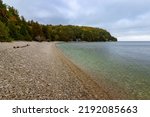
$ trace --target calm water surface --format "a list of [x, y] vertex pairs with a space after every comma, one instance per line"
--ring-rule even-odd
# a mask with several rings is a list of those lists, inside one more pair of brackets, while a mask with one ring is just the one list
[[96, 78], [100, 81], [105, 81], [109, 82], [112, 86], [118, 87], [127, 90], [129, 97], [131, 97], [127, 99], [150, 99], [150, 42], [104, 42], [106, 43], [100, 42], [89, 43], [85, 42], [86, 43], [80, 42], [82, 43], [64, 43], [56, 45], [72, 60], [72, 61], [83, 69], [88, 71], [92, 74], [96, 76]]

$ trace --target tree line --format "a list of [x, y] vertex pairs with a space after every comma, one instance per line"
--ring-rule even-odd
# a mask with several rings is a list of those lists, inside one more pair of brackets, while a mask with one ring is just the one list
[[17, 10], [13, 7], [4, 4], [2, 0], [0, 0], [0, 42], [13, 41], [15, 40], [20, 41], [44, 41], [87, 41], [91, 42], [98, 41], [116, 41], [118, 40], [114, 37], [107, 31], [103, 29], [91, 27], [84, 26], [80, 26], [66, 25], [65, 26], [61, 25], [47, 25], [39, 24], [39, 23], [32, 20], [30, 21], [26, 21], [26, 20], [23, 16], [19, 16], [19, 14]]

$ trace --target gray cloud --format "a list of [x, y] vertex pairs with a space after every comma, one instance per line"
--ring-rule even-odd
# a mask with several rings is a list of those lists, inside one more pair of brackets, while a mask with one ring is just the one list
[[141, 36], [146, 37], [148, 38], [145, 40], [150, 40], [150, 10], [149, 3], [150, 5], [150, 0], [14, 0], [2, 0], [6, 3], [13, 6], [17, 9], [18, 9], [21, 15], [25, 16], [26, 19], [31, 20], [31, 19], [41, 22], [39, 23], [50, 24], [65, 24], [84, 25], [100, 27], [104, 28], [110, 31], [111, 33], [120, 38], [120, 40], [126, 40], [122, 38], [124, 37], [134, 37], [133, 40], [138, 38], [139, 37], [135, 38], [135, 36], [139, 36], [141, 40]]

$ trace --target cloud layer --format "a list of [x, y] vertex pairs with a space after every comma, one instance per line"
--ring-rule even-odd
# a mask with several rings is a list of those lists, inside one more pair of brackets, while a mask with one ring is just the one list
[[[129, 40], [122, 37], [128, 37], [126, 36], [133, 38], [130, 40], [142, 40], [140, 37], [148, 37], [144, 40], [150, 40], [150, 10], [149, 3], [150, 5], [150, 0], [96, 0], [14, 0], [2, 0], [9, 5], [13, 6], [17, 9], [18, 9], [20, 14], [24, 16], [26, 17], [24, 18], [31, 20], [31, 19], [41, 22], [39, 23], [50, 24], [65, 24], [84, 25], [100, 27], [107, 29], [121, 40]], [[137, 36], [137, 38], [134, 37]], [[139, 34], [139, 38], [138, 37]]]

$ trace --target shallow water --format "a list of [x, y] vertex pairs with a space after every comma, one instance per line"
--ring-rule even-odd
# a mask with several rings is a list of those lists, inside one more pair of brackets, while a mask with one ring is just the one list
[[76, 64], [81, 68], [88, 71], [92, 74], [94, 74], [99, 81], [103, 80], [108, 82], [114, 86], [118, 86], [120, 89], [120, 87], [128, 91], [130, 99], [150, 99], [150, 42], [104, 42], [106, 43], [100, 42], [89, 43], [85, 42], [80, 42], [82, 43], [64, 43], [56, 45], [65, 53], [66, 57], [67, 56]]

